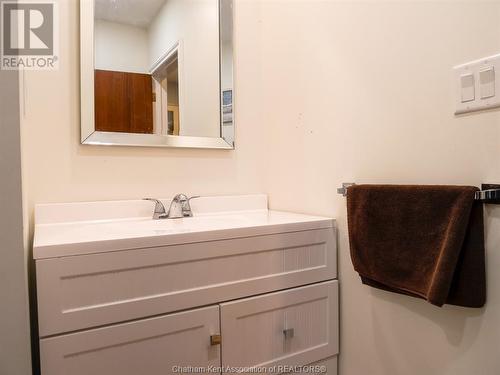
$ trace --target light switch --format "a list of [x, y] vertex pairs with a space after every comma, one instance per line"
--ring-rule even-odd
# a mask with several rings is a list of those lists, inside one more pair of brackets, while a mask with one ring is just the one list
[[499, 54], [485, 57], [459, 65], [453, 67], [453, 87], [455, 91], [455, 115], [460, 115], [462, 114], [495, 108], [500, 108], [500, 76], [497, 80], [496, 74], [500, 74], [500, 52]]
[[479, 74], [480, 88], [480, 93], [481, 99], [491, 98], [495, 96], [495, 72], [494, 67], [491, 66], [484, 69], [480, 70]]
[[461, 99], [462, 103], [472, 101], [476, 100], [475, 99], [475, 81], [474, 76], [472, 73], [469, 73], [461, 75], [460, 80], [461, 78]]

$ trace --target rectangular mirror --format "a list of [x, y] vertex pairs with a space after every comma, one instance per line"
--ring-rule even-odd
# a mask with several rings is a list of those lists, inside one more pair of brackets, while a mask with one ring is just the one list
[[234, 149], [233, 86], [233, 0], [81, 0], [80, 26], [81, 32], [81, 144], [164, 147], [212, 148]]

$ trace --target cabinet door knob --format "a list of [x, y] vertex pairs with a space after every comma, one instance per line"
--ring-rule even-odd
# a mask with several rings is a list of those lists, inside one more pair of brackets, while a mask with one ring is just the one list
[[292, 328], [287, 328], [289, 329], [284, 329], [283, 332], [285, 339], [290, 339], [294, 337], [294, 329]]
[[211, 346], [220, 345], [221, 343], [221, 335], [219, 334], [215, 334], [210, 336], [210, 344]]

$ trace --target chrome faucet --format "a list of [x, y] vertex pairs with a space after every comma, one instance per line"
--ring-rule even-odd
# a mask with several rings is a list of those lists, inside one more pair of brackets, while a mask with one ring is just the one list
[[169, 218], [170, 219], [186, 217], [192, 217], [193, 215], [190, 204], [190, 200], [200, 196], [193, 196], [188, 198], [185, 194], [177, 194], [173, 199], [170, 204], [168, 212], [166, 212], [165, 208], [161, 201], [157, 199], [153, 198], [144, 198], [145, 200], [149, 200], [155, 202], [155, 208], [153, 216], [153, 220], [164, 219]]

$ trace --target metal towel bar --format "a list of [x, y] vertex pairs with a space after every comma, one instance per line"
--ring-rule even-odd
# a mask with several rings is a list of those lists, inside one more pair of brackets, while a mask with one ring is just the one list
[[[480, 201], [484, 203], [495, 204], [500, 204], [500, 184], [481, 184], [481, 191], [477, 191], [475, 194], [475, 200]], [[342, 187], [337, 189], [337, 193], [347, 197], [347, 192], [349, 187], [355, 185], [354, 183], [342, 183]]]
[[500, 204], [500, 184], [481, 184], [481, 191], [477, 191], [475, 194], [475, 200], [480, 201], [484, 203], [495, 204]]
[[347, 191], [349, 187], [355, 185], [354, 183], [342, 183], [342, 187], [341, 188], [337, 188], [337, 193], [343, 195], [343, 196], [347, 196]]

